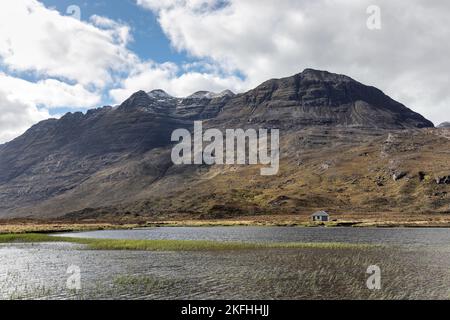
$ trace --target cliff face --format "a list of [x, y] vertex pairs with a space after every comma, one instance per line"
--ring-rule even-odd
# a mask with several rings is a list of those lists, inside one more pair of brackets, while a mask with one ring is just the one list
[[[400, 184], [407, 180], [392, 182], [391, 176], [398, 171], [404, 171], [413, 178], [422, 169], [428, 177], [449, 174], [441, 171], [449, 167], [448, 137], [431, 129], [419, 129], [434, 126], [431, 122], [385, 95], [378, 89], [361, 84], [346, 76], [308, 69], [302, 73], [288, 78], [268, 81], [248, 92], [236, 95], [228, 91], [217, 94], [202, 91], [185, 98], [173, 97], [161, 90], [137, 92], [119, 106], [91, 110], [86, 113], [70, 113], [58, 120], [52, 119], [37, 124], [15, 140], [0, 146], [0, 217], [15, 216], [52, 217], [70, 214], [78, 219], [113, 215], [150, 215], [178, 213], [199, 214], [244, 214], [254, 212], [276, 213], [285, 211], [294, 212], [326, 204], [330, 207], [351, 204], [351, 208], [369, 210], [379, 208], [381, 202], [395, 210], [407, 207], [420, 211], [433, 210], [445, 210], [448, 199], [445, 183], [435, 187], [432, 177], [416, 186], [417, 197], [405, 198], [407, 206], [398, 200]], [[259, 127], [280, 129], [282, 158], [279, 175], [265, 178], [258, 175], [259, 168], [251, 166], [174, 166], [170, 160], [171, 145], [170, 137], [173, 130], [181, 128], [192, 129], [194, 120], [203, 120], [205, 127], [232, 128]], [[403, 132], [396, 141], [397, 145], [390, 146], [391, 153], [384, 150], [386, 138], [397, 132]], [[363, 203], [356, 199], [374, 196], [381, 191], [385, 200]], [[387, 186], [385, 190], [374, 189], [372, 184], [366, 185], [368, 179]], [[419, 197], [422, 192], [433, 192], [428, 203]], [[283, 202], [276, 201], [278, 196], [283, 196]], [[435, 188], [445, 189], [438, 192]]]

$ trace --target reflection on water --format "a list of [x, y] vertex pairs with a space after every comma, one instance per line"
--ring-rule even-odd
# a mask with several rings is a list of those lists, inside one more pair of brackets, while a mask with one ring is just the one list
[[[208, 252], [152, 252], [130, 251], [98, 251], [84, 250], [81, 246], [64, 243], [0, 245], [0, 298], [9, 299], [192, 299], [358, 299], [450, 299], [450, 249], [445, 241], [448, 236], [447, 229], [313, 229], [291, 228], [158, 228], [146, 230], [88, 233], [82, 236], [97, 237], [161, 239], [197, 239], [239, 241], [329, 241], [387, 243], [397, 245], [380, 248], [366, 249], [275, 249]], [[72, 265], [80, 266], [82, 288], [78, 293], [66, 289], [67, 268]], [[366, 272], [369, 265], [378, 265], [381, 269], [382, 289], [377, 291], [367, 290], [366, 281], [369, 276]]]

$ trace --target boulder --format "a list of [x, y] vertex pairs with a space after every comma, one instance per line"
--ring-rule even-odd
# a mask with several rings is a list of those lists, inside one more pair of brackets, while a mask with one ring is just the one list
[[400, 180], [406, 176], [407, 174], [407, 172], [399, 171], [401, 172], [395, 172], [392, 177], [394, 181], [396, 181]]
[[438, 177], [436, 179], [436, 183], [439, 185], [446, 184], [450, 184], [450, 175], [446, 176]]

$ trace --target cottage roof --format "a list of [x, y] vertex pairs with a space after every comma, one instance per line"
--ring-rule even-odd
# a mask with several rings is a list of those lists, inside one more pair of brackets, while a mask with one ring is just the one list
[[325, 211], [319, 211], [317, 212], [312, 215], [313, 217], [318, 216], [329, 216], [329, 214]]

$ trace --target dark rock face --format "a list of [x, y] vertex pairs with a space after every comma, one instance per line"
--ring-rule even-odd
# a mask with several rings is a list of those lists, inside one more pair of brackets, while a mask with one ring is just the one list
[[123, 105], [115, 109], [107, 107], [85, 115], [81, 113], [67, 114], [59, 120], [49, 120], [36, 125], [20, 137], [5, 145], [1, 152], [0, 161], [0, 202], [4, 205], [21, 206], [45, 200], [71, 190], [100, 170], [117, 163], [144, 153], [156, 148], [167, 145], [173, 130], [184, 127], [189, 128], [191, 124], [182, 120], [153, 113], [145, 113], [134, 108], [126, 109]]
[[207, 126], [214, 126], [232, 128], [252, 125], [297, 130], [310, 126], [361, 127], [380, 129], [400, 129], [432, 127], [432, 123], [399, 103], [391, 99], [375, 88], [363, 85], [345, 76], [307, 69], [303, 73], [287, 78], [268, 81], [246, 93], [236, 95], [227, 90], [219, 94], [202, 91], [185, 98], [173, 97], [161, 90], [137, 92], [119, 106], [98, 108], [87, 112], [68, 113], [59, 120], [52, 119], [41, 122], [16, 139], [0, 146], [0, 217], [19, 214], [23, 216], [55, 216], [91, 207], [95, 208], [142, 199], [155, 194], [164, 194], [171, 189], [169, 181], [195, 181], [196, 173], [194, 168], [173, 168], [170, 159], [171, 133], [178, 128], [192, 129], [194, 120], [207, 120]]
[[268, 123], [283, 127], [321, 125], [332, 125], [379, 128], [413, 128], [434, 127], [433, 123], [399, 103], [391, 99], [378, 89], [364, 85], [346, 76], [334, 74], [324, 71], [306, 69], [303, 73], [287, 78], [270, 80], [250, 91], [235, 98], [227, 104], [221, 117], [232, 121], [238, 118], [250, 123]]
[[441, 123], [438, 127], [439, 128], [450, 128], [450, 122], [445, 122]]
[[139, 111], [143, 113], [148, 113], [166, 117], [173, 117], [188, 120], [202, 120], [216, 117], [223, 107], [234, 95], [232, 92], [225, 92], [222, 94], [215, 94], [204, 91], [198, 92], [186, 98], [176, 98], [169, 95], [161, 90], [154, 90], [148, 93], [141, 91], [134, 94], [119, 107], [119, 110], [126, 112]]

